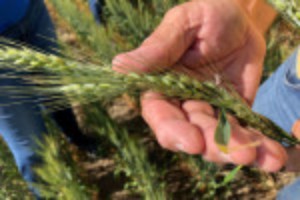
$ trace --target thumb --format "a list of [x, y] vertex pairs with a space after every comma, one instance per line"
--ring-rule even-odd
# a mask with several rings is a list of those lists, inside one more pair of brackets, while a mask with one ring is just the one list
[[201, 23], [201, 18], [199, 7], [195, 15], [199, 15], [199, 17], [193, 16], [193, 22], [191, 22], [191, 17], [187, 14], [194, 10], [197, 5], [193, 2], [189, 2], [173, 8], [167, 12], [159, 26], [156, 29], [142, 44], [139, 48], [129, 52], [117, 55], [113, 60], [113, 69], [122, 72], [132, 71], [139, 72], [149, 72], [166, 69], [176, 63], [181, 58], [184, 53], [191, 45], [195, 39]]

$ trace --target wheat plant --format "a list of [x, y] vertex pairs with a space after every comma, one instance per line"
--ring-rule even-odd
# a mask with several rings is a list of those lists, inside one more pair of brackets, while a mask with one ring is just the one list
[[[186, 75], [169, 72], [156, 74], [141, 74], [131, 73], [127, 75], [117, 74], [108, 66], [99, 66], [87, 63], [83, 63], [67, 59], [45, 54], [23, 47], [17, 49], [9, 46], [3, 46], [0, 52], [0, 65], [22, 74], [24, 80], [28, 82], [26, 88], [8, 88], [12, 95], [23, 97], [32, 93], [38, 93], [49, 98], [44, 100], [49, 101], [52, 106], [64, 106], [65, 101], [63, 96], [58, 94], [60, 92], [64, 93], [71, 100], [80, 103], [87, 103], [99, 100], [102, 101], [108, 101], [115, 97], [125, 93], [137, 94], [147, 90], [153, 90], [162, 93], [168, 97], [183, 99], [188, 99], [203, 100], [220, 109], [224, 109], [235, 117], [243, 124], [247, 126], [258, 130], [269, 137], [280, 142], [292, 145], [298, 144], [300, 142], [288, 134], [270, 120], [250, 110], [251, 109], [230, 86], [222, 87], [209, 80], [201, 82]], [[24, 73], [30, 74], [24, 77]], [[10, 75], [12, 79], [15, 75]]]
[[28, 186], [22, 178], [16, 166], [11, 153], [8, 148], [4, 143], [4, 142], [0, 137], [0, 181], [1, 179], [0, 186], [0, 199], [20, 199], [29, 200], [33, 199], [33, 198], [28, 189]]
[[283, 16], [296, 27], [299, 29], [300, 27], [300, 1], [298, 0], [268, 0], [268, 1], [276, 10], [280, 12], [282, 16]]
[[164, 182], [161, 175], [158, 171], [150, 162], [147, 156], [146, 149], [134, 138], [129, 134], [126, 128], [120, 126], [113, 120], [109, 116], [103, 107], [94, 104], [91, 106], [87, 106], [86, 110], [89, 114], [86, 120], [90, 128], [96, 133], [100, 136], [106, 136], [113, 145], [117, 150], [118, 159], [117, 160], [119, 167], [119, 171], [124, 172], [127, 177], [131, 179], [130, 185], [135, 189], [135, 193], [139, 193], [146, 200], [151, 200], [155, 199], [160, 200], [167, 199], [167, 196]]
[[[66, 140], [60, 135], [60, 131], [55, 125], [49, 118], [48, 116], [45, 116], [46, 125], [48, 132], [43, 138], [43, 140], [38, 142], [40, 147], [38, 153], [42, 159], [42, 163], [35, 167], [35, 170], [37, 178], [37, 183], [33, 184], [36, 189], [41, 197], [47, 199], [70, 200], [89, 200], [91, 196], [91, 186], [86, 185], [81, 178], [81, 171], [83, 170], [81, 166], [76, 164], [72, 156], [71, 152], [66, 146]], [[94, 191], [92, 192], [96, 192], [94, 187]]]

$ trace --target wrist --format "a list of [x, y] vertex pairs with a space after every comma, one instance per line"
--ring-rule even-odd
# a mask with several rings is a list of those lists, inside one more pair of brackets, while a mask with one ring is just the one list
[[264, 34], [268, 30], [270, 26], [273, 22], [276, 17], [277, 13], [276, 12], [266, 1], [267, 0], [237, 0], [241, 6], [247, 10], [249, 14], [249, 15], [252, 20], [254, 24], [260, 32]]

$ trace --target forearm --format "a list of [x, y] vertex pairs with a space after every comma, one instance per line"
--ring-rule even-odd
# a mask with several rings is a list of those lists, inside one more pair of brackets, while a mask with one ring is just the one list
[[238, 1], [241, 5], [247, 9], [253, 21], [259, 30], [264, 34], [268, 29], [274, 20], [277, 14], [275, 10], [265, 1], [267, 0], [238, 0]]

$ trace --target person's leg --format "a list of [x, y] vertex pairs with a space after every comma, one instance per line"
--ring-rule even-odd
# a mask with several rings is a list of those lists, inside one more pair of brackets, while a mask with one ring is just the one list
[[[254, 104], [253, 109], [257, 112], [271, 119], [281, 127], [288, 132], [291, 132], [292, 127], [296, 120], [300, 119], [300, 79], [297, 78], [295, 71], [296, 71], [297, 55], [297, 50], [288, 60], [281, 65], [278, 69], [260, 88], [257, 94]], [[277, 200], [298, 200], [300, 196], [300, 179], [298, 179], [293, 183], [286, 186], [279, 192], [277, 196]]]
[[284, 187], [277, 195], [277, 200], [299, 200], [300, 194], [300, 178], [299, 178], [292, 183]]
[[104, 1], [102, 0], [89, 0], [89, 6], [92, 13], [97, 23], [99, 23], [103, 20], [101, 20], [102, 10], [102, 6], [104, 5]]
[[[34, 176], [33, 167], [40, 164], [40, 157], [36, 153], [39, 149], [36, 141], [42, 141], [42, 133], [46, 133], [46, 129], [44, 125], [43, 120], [40, 109], [34, 102], [11, 105], [11, 102], [16, 101], [12, 98], [6, 97], [1, 97], [0, 100], [1, 105], [0, 108], [0, 134], [9, 147], [14, 157], [17, 166], [24, 179], [29, 183], [36, 182], [36, 177]], [[15, 86], [17, 85], [17, 83], [5, 80], [1, 79], [0, 84], [1, 86], [5, 85], [9, 82]]]
[[[38, 149], [37, 140], [42, 142], [43, 135], [46, 131], [41, 113], [42, 112], [38, 103], [37, 97], [32, 97], [21, 103], [15, 104], [23, 100], [12, 97], [8, 90], [7, 95], [2, 89], [0, 97], [0, 133], [12, 152], [19, 170], [24, 178], [28, 182], [35, 182], [37, 179], [33, 171], [33, 166], [38, 165], [41, 160], [37, 153]], [[42, 0], [32, 0], [31, 2], [30, 9], [25, 17], [17, 24], [10, 28], [0, 35], [5, 37], [26, 43], [49, 52], [56, 48], [54, 28], [51, 22], [45, 6]], [[81, 133], [78, 127], [74, 116], [71, 110], [67, 110], [54, 114], [54, 118], [56, 118], [65, 133], [70, 137], [72, 141], [81, 142], [81, 137], [76, 136]], [[0, 86], [22, 86], [22, 81], [14, 79], [3, 79], [4, 75], [0, 80]], [[9, 72], [2, 69], [0, 74], [7, 73]], [[37, 198], [38, 196], [38, 192], [34, 191]], [[68, 121], [64, 121], [64, 119], [68, 119]]]
[[[26, 98], [19, 98], [12, 96], [10, 92], [3, 89], [2, 88], [0, 98], [0, 135], [8, 145], [13, 155], [18, 168], [25, 181], [27, 181], [35, 195], [38, 199], [38, 192], [29, 184], [36, 181], [36, 177], [32, 167], [41, 164], [41, 158], [36, 152], [39, 150], [37, 141], [42, 142], [43, 134], [46, 133], [46, 129], [41, 112], [42, 112], [34, 97]], [[26, 31], [26, 27], [29, 23], [27, 19], [30, 12], [27, 12], [26, 16], [22, 19], [22, 23], [16, 24], [0, 34], [3, 37], [9, 38], [18, 41], [27, 38]], [[16, 87], [21, 86], [25, 83], [20, 79], [10, 78], [1, 75], [0, 82], [0, 87], [4, 88], [8, 86]], [[13, 73], [1, 67], [0, 74]], [[39, 11], [38, 7], [30, 4], [30, 10]]]
[[[49, 53], [57, 54], [58, 47], [56, 42], [57, 36], [56, 38], [55, 28], [52, 22], [46, 7], [43, 2], [44, 1], [38, 0], [34, 0], [40, 4], [39, 9], [40, 14], [38, 17], [35, 15], [31, 16], [30, 23], [27, 28], [27, 33], [28, 37], [24, 38], [24, 42], [40, 49]], [[88, 143], [92, 141], [85, 136], [84, 136], [79, 127], [74, 114], [71, 108], [67, 108], [69, 109], [59, 110], [52, 113], [51, 114], [52, 117], [62, 130], [63, 132], [68, 138], [71, 142], [87, 150], [94, 148]]]
[[267, 117], [272, 120], [287, 132], [291, 132], [292, 126], [297, 119], [300, 119], [300, 80], [297, 79], [295, 72], [297, 57], [298, 49], [294, 54], [283, 63], [269, 79], [265, 81], [259, 89], [254, 102], [253, 110]]

